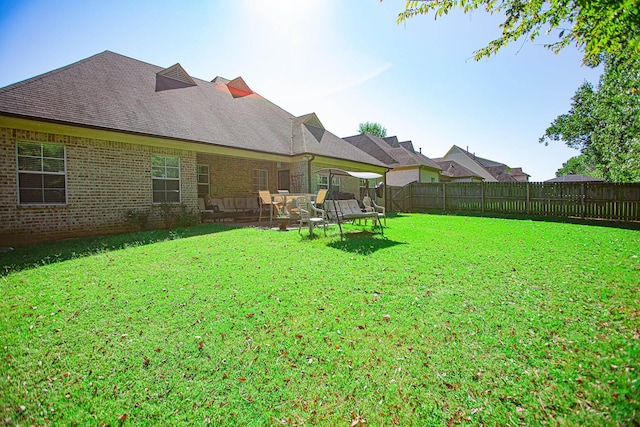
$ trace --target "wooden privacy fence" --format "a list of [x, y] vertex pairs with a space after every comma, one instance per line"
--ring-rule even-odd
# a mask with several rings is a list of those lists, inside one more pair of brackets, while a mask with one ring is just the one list
[[456, 212], [511, 214], [538, 216], [570, 217], [632, 221], [640, 221], [640, 183], [626, 184], [602, 183], [598, 182], [570, 183], [565, 182], [553, 183], [533, 183], [529, 182], [507, 183], [479, 182], [481, 183], [412, 183], [402, 187], [387, 186], [388, 210], [395, 212], [428, 212], [433, 211]]

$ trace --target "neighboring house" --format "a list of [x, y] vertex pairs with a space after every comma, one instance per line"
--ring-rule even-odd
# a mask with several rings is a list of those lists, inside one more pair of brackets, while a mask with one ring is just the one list
[[591, 176], [575, 174], [560, 176], [555, 178], [544, 181], [549, 183], [560, 182], [573, 182], [571, 183], [580, 182], [604, 182], [604, 179], [596, 178]]
[[452, 161], [469, 170], [470, 172], [488, 182], [527, 182], [530, 176], [523, 172], [521, 168], [509, 168], [506, 164], [476, 156], [475, 154], [454, 145], [441, 159], [433, 159], [437, 162]]
[[[59, 238], [126, 231], [135, 228], [125, 220], [131, 212], [150, 212], [149, 226], [161, 226], [163, 206], [183, 207], [188, 212], [196, 212], [198, 198], [208, 194], [214, 197], [257, 196], [259, 190], [287, 189], [293, 192], [313, 192], [328, 185], [325, 177], [314, 174], [315, 170], [328, 167], [386, 173], [386, 164], [358, 149], [325, 129], [315, 113], [296, 117], [255, 93], [240, 77], [230, 80], [217, 77], [210, 82], [191, 77], [178, 63], [167, 69], [106, 51], [70, 65], [0, 89], [0, 181], [3, 189], [0, 195], [0, 240], [3, 246]], [[340, 191], [358, 193], [360, 185], [359, 180], [342, 178], [334, 183]]]
[[438, 161], [437, 163], [442, 170], [440, 177], [440, 182], [479, 182], [483, 181], [483, 178], [475, 174], [468, 169], [461, 165], [453, 161]]
[[420, 152], [416, 152], [411, 141], [399, 142], [398, 137], [390, 137], [382, 138], [368, 134], [361, 134], [343, 138], [351, 144], [375, 158], [386, 165], [390, 169], [386, 175], [386, 184], [393, 186], [403, 186], [413, 182], [438, 182], [441, 169], [435, 162]]

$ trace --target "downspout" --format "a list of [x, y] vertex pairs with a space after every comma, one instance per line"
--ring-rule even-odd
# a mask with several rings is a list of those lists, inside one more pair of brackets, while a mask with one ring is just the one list
[[311, 154], [307, 159], [307, 176], [308, 180], [307, 184], [308, 184], [307, 188], [307, 192], [309, 193], [313, 192], [311, 191], [312, 185], [312, 162], [315, 158], [315, 155]]

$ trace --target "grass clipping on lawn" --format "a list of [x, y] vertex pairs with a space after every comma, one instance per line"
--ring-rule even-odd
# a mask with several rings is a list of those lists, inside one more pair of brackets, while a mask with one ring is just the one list
[[640, 316], [640, 235], [638, 231], [582, 225], [513, 220], [412, 214], [390, 218], [384, 235], [363, 233], [361, 237], [340, 239], [337, 228], [330, 228], [329, 236], [309, 239], [299, 233], [208, 225], [167, 232], [151, 232], [40, 245], [1, 254], [0, 301], [0, 407], [4, 423], [24, 425], [245, 425], [539, 425], [632, 425], [639, 422]]

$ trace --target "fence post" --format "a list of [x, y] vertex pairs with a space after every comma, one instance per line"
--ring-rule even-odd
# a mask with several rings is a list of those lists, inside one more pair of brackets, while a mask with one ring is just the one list
[[484, 213], [485, 211], [485, 183], [484, 181], [480, 183], [481, 185], [481, 204], [482, 204], [481, 208], [481, 212]]
[[585, 217], [585, 200], [586, 196], [585, 189], [585, 184], [583, 183], [581, 183], [581, 218], [584, 219]]
[[409, 198], [409, 203], [410, 207], [408, 211], [410, 212], [414, 212], [414, 195], [413, 188], [414, 184], [412, 182], [409, 186], [409, 193], [410, 191]]
[[443, 212], [446, 212], [446, 188], [445, 183], [442, 184], [443, 188]]
[[527, 215], [530, 215], [530, 184], [527, 180], [526, 187], [526, 207]]

